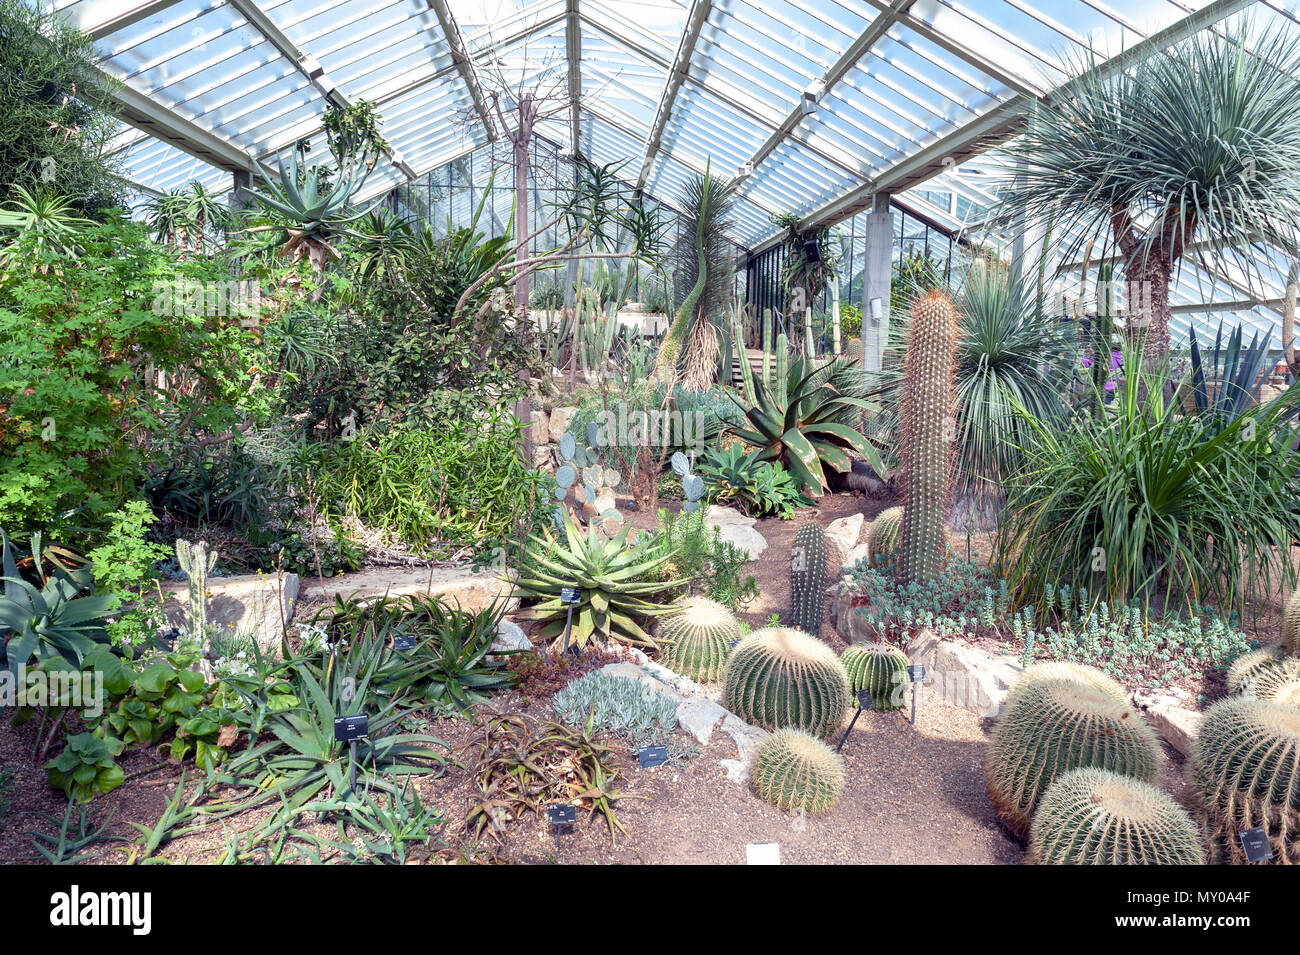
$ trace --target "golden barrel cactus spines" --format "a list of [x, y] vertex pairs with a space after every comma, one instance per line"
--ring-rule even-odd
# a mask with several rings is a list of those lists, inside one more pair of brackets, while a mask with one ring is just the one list
[[823, 813], [831, 809], [839, 799], [844, 787], [845, 776], [842, 760], [826, 743], [801, 730], [783, 729], [775, 732], [761, 744], [755, 756], [752, 778], [755, 791], [762, 799], [782, 809], [789, 810], [801, 809], [810, 814]]
[[1261, 673], [1278, 666], [1283, 658], [1280, 646], [1272, 646], [1249, 652], [1237, 657], [1230, 666], [1226, 678], [1226, 685], [1229, 692], [1233, 694], [1247, 693]]
[[1281, 649], [1284, 654], [1292, 656], [1300, 656], [1300, 586], [1297, 586], [1284, 605], [1282, 617], [1282, 632]]
[[1085, 768], [1066, 772], [1049, 787], [1033, 817], [1027, 861], [1033, 864], [1083, 865], [1200, 865], [1204, 860], [1199, 830], [1185, 810], [1167, 794], [1148, 783], [1101, 769]]
[[789, 622], [792, 627], [813, 635], [819, 634], [823, 622], [828, 554], [828, 544], [824, 529], [815, 521], [809, 521], [799, 526], [791, 545], [790, 579], [791, 583]]
[[693, 596], [682, 600], [679, 611], [661, 619], [655, 634], [661, 653], [662, 662], [672, 670], [698, 682], [711, 683], [720, 680], [733, 644], [741, 640], [743, 635], [739, 620], [726, 606], [703, 596]]
[[867, 531], [868, 559], [872, 567], [891, 564], [896, 560], [899, 535], [903, 514], [903, 507], [893, 507], [881, 512], [870, 524]]
[[1244, 830], [1259, 827], [1265, 828], [1274, 854], [1274, 864], [1300, 864], [1300, 709], [1264, 700], [1230, 697], [1207, 709], [1188, 761], [1189, 786], [1200, 803], [1210, 843], [1212, 861], [1246, 862], [1239, 835]]
[[986, 749], [985, 773], [988, 790], [996, 812], [1009, 831], [1021, 838], [1028, 837], [1032, 815], [1046, 790], [1058, 777], [1073, 769], [1096, 767], [1153, 783], [1158, 775], [1160, 747], [1157, 736], [1128, 702], [1095, 685], [1060, 678], [1019, 681], [1009, 694]]
[[1066, 660], [1051, 660], [1033, 664], [1024, 670], [1018, 682], [1022, 683], [1042, 679], [1065, 679], [1094, 686], [1122, 701], [1127, 700], [1128, 694], [1118, 682], [1097, 668]]
[[799, 630], [782, 627], [769, 627], [755, 632], [735, 647], [727, 662], [724, 673], [723, 705], [750, 723], [767, 729], [798, 728], [823, 738], [838, 730], [849, 707], [850, 692], [848, 676], [834, 651], [817, 639]]
[[879, 710], [898, 709], [905, 705], [906, 691], [910, 684], [908, 673], [909, 657], [899, 648], [888, 643], [854, 643], [844, 650], [840, 658], [849, 677], [851, 691], [855, 694], [862, 690], [869, 691], [874, 708]]
[[1300, 707], [1300, 658], [1287, 657], [1282, 660], [1278, 666], [1264, 670], [1256, 679], [1254, 685], [1254, 694], [1256, 698], [1291, 707]]
[[904, 498], [905, 502], [898, 551], [898, 574], [905, 582], [933, 580], [939, 573], [948, 553], [948, 539], [945, 523], [956, 429], [955, 357], [958, 334], [956, 311], [950, 298], [937, 290], [920, 297], [912, 306], [905, 355], [906, 373], [902, 394], [902, 432], [901, 451]]

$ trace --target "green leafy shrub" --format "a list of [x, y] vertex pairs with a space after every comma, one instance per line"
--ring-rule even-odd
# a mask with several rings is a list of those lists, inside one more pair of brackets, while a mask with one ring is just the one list
[[802, 810], [812, 814], [828, 812], [835, 805], [843, 790], [845, 778], [842, 759], [822, 741], [799, 729], [779, 729], [762, 742], [755, 756], [752, 778], [755, 790], [762, 799], [784, 810]]
[[127, 502], [124, 507], [106, 516], [109, 526], [105, 543], [86, 554], [91, 565], [96, 591], [111, 597], [114, 617], [107, 630], [114, 645], [142, 645], [148, 636], [157, 631], [161, 620], [159, 599], [148, 591], [154, 582], [153, 569], [155, 564], [169, 555], [166, 548], [147, 539], [147, 530], [156, 520], [148, 504], [139, 500]]
[[596, 730], [624, 733], [630, 736], [640, 736], [650, 733], [671, 733], [676, 727], [677, 704], [662, 694], [656, 692], [638, 680], [595, 672], [579, 677], [553, 696], [552, 705], [558, 717], [566, 723], [580, 727], [586, 725]]
[[843, 666], [830, 648], [815, 638], [797, 630], [781, 627], [771, 627], [757, 631], [737, 645], [727, 662], [724, 673], [723, 705], [749, 722], [768, 729], [797, 728], [824, 737], [838, 729], [847, 711], [850, 697], [849, 681]]
[[697, 470], [706, 483], [707, 501], [724, 506], [733, 506], [754, 518], [773, 514], [786, 519], [793, 517], [797, 507], [811, 505], [813, 501], [802, 496], [789, 473], [776, 464], [760, 461], [758, 450], [746, 452], [738, 442], [725, 449], [713, 447], [706, 449]]
[[109, 793], [124, 782], [124, 772], [115, 761], [126, 745], [120, 740], [98, 738], [89, 733], [81, 733], [67, 737], [64, 751], [46, 764], [50, 785], [63, 791], [72, 802], [87, 803], [96, 795]]
[[687, 591], [698, 590], [705, 596], [735, 610], [746, 605], [759, 594], [753, 575], [744, 575], [743, 570], [750, 559], [747, 551], [721, 538], [719, 528], [708, 524], [704, 510], [673, 513], [660, 509], [658, 531], [643, 542], [642, 546], [648, 554], [668, 558], [659, 572], [665, 586], [675, 580], [684, 581]]

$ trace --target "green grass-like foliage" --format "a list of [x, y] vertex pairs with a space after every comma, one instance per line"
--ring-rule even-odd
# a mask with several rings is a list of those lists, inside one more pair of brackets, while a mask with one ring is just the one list
[[881, 512], [869, 525], [867, 534], [868, 550], [868, 558], [872, 566], [892, 563], [896, 556], [899, 534], [903, 516], [903, 507], [893, 507]]
[[844, 787], [844, 770], [841, 758], [822, 741], [800, 730], [783, 729], [775, 732], [761, 744], [755, 757], [752, 778], [755, 790], [762, 799], [784, 810], [802, 810], [808, 813], [823, 813], [829, 811], [839, 799]]
[[1244, 829], [1265, 827], [1277, 864], [1300, 864], [1300, 708], [1265, 701], [1236, 697], [1223, 700], [1207, 710], [1188, 762], [1189, 782], [1201, 805], [1214, 861], [1245, 862], [1238, 835]]
[[[573, 607], [571, 643], [584, 650], [593, 640], [618, 642], [654, 647], [654, 639], [641, 627], [645, 619], [671, 612], [672, 607], [651, 602], [645, 598], [683, 584], [684, 580], [664, 582], [658, 579], [658, 571], [672, 558], [658, 549], [652, 557], [641, 548], [627, 544], [631, 524], [607, 541], [589, 527], [584, 537], [566, 511], [563, 537], [558, 539], [548, 531], [531, 539], [521, 558], [514, 596], [542, 601], [518, 616], [541, 623], [540, 637], [553, 640], [553, 649], [561, 649], [569, 606]], [[560, 594], [563, 587], [579, 588], [581, 601], [573, 605], [561, 603]]]
[[753, 633], [734, 649], [725, 669], [723, 705], [750, 723], [769, 729], [793, 727], [824, 737], [839, 727], [847, 710], [850, 694], [848, 675], [830, 647], [801, 631], [783, 627], [768, 627]]
[[906, 654], [896, 646], [883, 643], [857, 643], [846, 648], [841, 655], [840, 660], [849, 675], [851, 690], [854, 694], [862, 690], [869, 690], [875, 710], [900, 709], [904, 704], [906, 690], [910, 683], [907, 671], [909, 660]]
[[1007, 829], [1020, 838], [1028, 837], [1032, 813], [1053, 781], [1071, 769], [1094, 767], [1110, 770], [1151, 783], [1158, 773], [1159, 744], [1156, 736], [1127, 701], [1097, 686], [1060, 678], [1020, 681], [1009, 694], [986, 751], [986, 784], [995, 809]]
[[1051, 785], [1034, 815], [1029, 848], [1029, 861], [1036, 864], [1087, 865], [1198, 865], [1204, 863], [1197, 826], [1180, 805], [1155, 786], [1105, 770], [1086, 767], [1066, 773]]
[[683, 599], [680, 610], [661, 620], [655, 635], [661, 651], [662, 662], [672, 670], [698, 682], [713, 683], [721, 679], [732, 644], [742, 638], [740, 623], [734, 614], [725, 606], [708, 598], [696, 596]]
[[809, 521], [797, 529], [791, 548], [791, 588], [789, 622], [792, 627], [814, 635], [820, 632], [824, 614], [824, 597], [827, 560], [827, 543], [824, 529], [816, 521]]
[[592, 672], [574, 680], [552, 697], [552, 705], [559, 718], [570, 725], [581, 727], [590, 723], [595, 730], [641, 734], [654, 730], [672, 731], [676, 726], [677, 703], [635, 679]]
[[902, 395], [902, 456], [905, 503], [899, 542], [899, 572], [904, 582], [932, 580], [938, 575], [948, 550], [945, 518], [956, 424], [956, 399], [953, 385], [957, 336], [956, 313], [951, 300], [944, 293], [931, 291], [912, 305], [906, 360], [907, 376]]

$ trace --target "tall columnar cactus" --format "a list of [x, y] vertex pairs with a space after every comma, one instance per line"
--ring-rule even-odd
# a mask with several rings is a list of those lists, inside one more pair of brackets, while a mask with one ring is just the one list
[[849, 677], [852, 694], [866, 689], [870, 694], [874, 708], [879, 710], [898, 709], [903, 706], [910, 683], [908, 673], [909, 657], [896, 646], [881, 642], [852, 644], [842, 652], [840, 659]]
[[215, 567], [217, 552], [208, 552], [206, 541], [192, 542], [179, 538], [176, 542], [176, 551], [178, 563], [188, 580], [190, 638], [202, 643], [206, 640], [207, 626], [208, 575]]
[[1028, 860], [1034, 864], [1092, 865], [1199, 865], [1204, 862], [1197, 826], [1182, 807], [1156, 786], [1104, 770], [1086, 767], [1066, 773], [1051, 784], [1033, 817]]
[[913, 305], [906, 349], [906, 375], [902, 399], [902, 467], [905, 502], [899, 545], [899, 574], [904, 581], [929, 581], [938, 575], [947, 551], [945, 518], [955, 434], [956, 406], [954, 383], [957, 330], [955, 310], [949, 297], [937, 291], [924, 295]]
[[1284, 606], [1282, 618], [1282, 637], [1281, 646], [1284, 654], [1294, 656], [1300, 655], [1300, 585], [1296, 590], [1291, 594]]
[[791, 626], [812, 635], [819, 634], [823, 620], [827, 559], [827, 541], [824, 529], [814, 520], [799, 526], [791, 546], [791, 588], [789, 618]]
[[742, 639], [741, 625], [735, 615], [724, 605], [702, 596], [693, 596], [682, 600], [680, 611], [662, 619], [655, 634], [664, 664], [681, 675], [698, 682], [711, 683], [720, 681], [733, 644]]
[[1280, 647], [1274, 646], [1245, 653], [1235, 659], [1229, 668], [1226, 679], [1227, 690], [1233, 694], [1242, 694], [1251, 691], [1258, 677], [1266, 671], [1277, 667], [1284, 658]]
[[831, 809], [841, 796], [845, 779], [843, 764], [839, 756], [822, 741], [800, 730], [782, 728], [763, 741], [756, 753], [752, 775], [755, 790], [761, 798], [779, 808], [788, 810], [801, 809], [808, 813], [822, 813]]
[[872, 522], [867, 531], [868, 557], [871, 566], [877, 566], [892, 563], [896, 557], [899, 534], [903, 516], [903, 507], [893, 507], [881, 512]]
[[1245, 862], [1238, 833], [1259, 826], [1266, 830], [1277, 864], [1300, 864], [1300, 709], [1262, 700], [1232, 697], [1215, 704], [1206, 712], [1187, 764], [1189, 780], [1203, 812], [1211, 847], [1212, 861]]
[[1060, 678], [1019, 681], [1008, 695], [1004, 709], [987, 745], [985, 771], [989, 794], [1000, 819], [1012, 833], [1024, 839], [1029, 833], [1032, 814], [1052, 781], [1073, 768], [1097, 767], [1153, 783], [1158, 773], [1160, 752], [1157, 737], [1129, 703], [1096, 686]]
[[850, 693], [848, 676], [836, 655], [826, 644], [798, 630], [781, 627], [771, 627], [757, 631], [740, 643], [732, 652], [724, 672], [723, 705], [750, 723], [769, 729], [792, 727], [802, 729], [823, 738], [838, 729], [847, 711]]

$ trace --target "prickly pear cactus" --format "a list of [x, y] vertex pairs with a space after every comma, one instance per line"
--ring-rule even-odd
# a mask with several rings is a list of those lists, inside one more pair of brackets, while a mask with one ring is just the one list
[[693, 464], [690, 458], [681, 452], [675, 452], [670, 459], [671, 467], [681, 480], [683, 491], [683, 511], [692, 512], [699, 508], [699, 500], [703, 496], [705, 489], [704, 479], [693, 473]]
[[816, 636], [821, 630], [824, 610], [824, 593], [826, 585], [827, 542], [824, 530], [818, 522], [810, 521], [798, 528], [791, 546], [791, 590], [789, 619], [791, 627]]
[[576, 436], [570, 432], [563, 435], [560, 442], [560, 453], [565, 462], [555, 472], [557, 506], [556, 515], [557, 526], [563, 526], [563, 508], [571, 492], [573, 509], [577, 516], [585, 519], [588, 526], [594, 525], [607, 539], [618, 533], [624, 522], [622, 514], [613, 504], [613, 490], [622, 483], [622, 475], [616, 469], [604, 466], [599, 452], [605, 443], [598, 426], [593, 423], [588, 426], [585, 444], [580, 444]]
[[206, 641], [207, 627], [207, 613], [208, 575], [214, 569], [217, 556], [216, 551], [208, 552], [206, 541], [192, 542], [179, 538], [176, 542], [177, 560], [188, 581], [188, 592], [190, 631], [191, 639], [201, 642]]
[[935, 290], [913, 304], [906, 351], [906, 373], [902, 406], [902, 467], [905, 502], [899, 544], [899, 575], [904, 582], [925, 582], [937, 577], [947, 553], [945, 518], [955, 434], [956, 404], [954, 385], [957, 326], [955, 310], [949, 297]]

